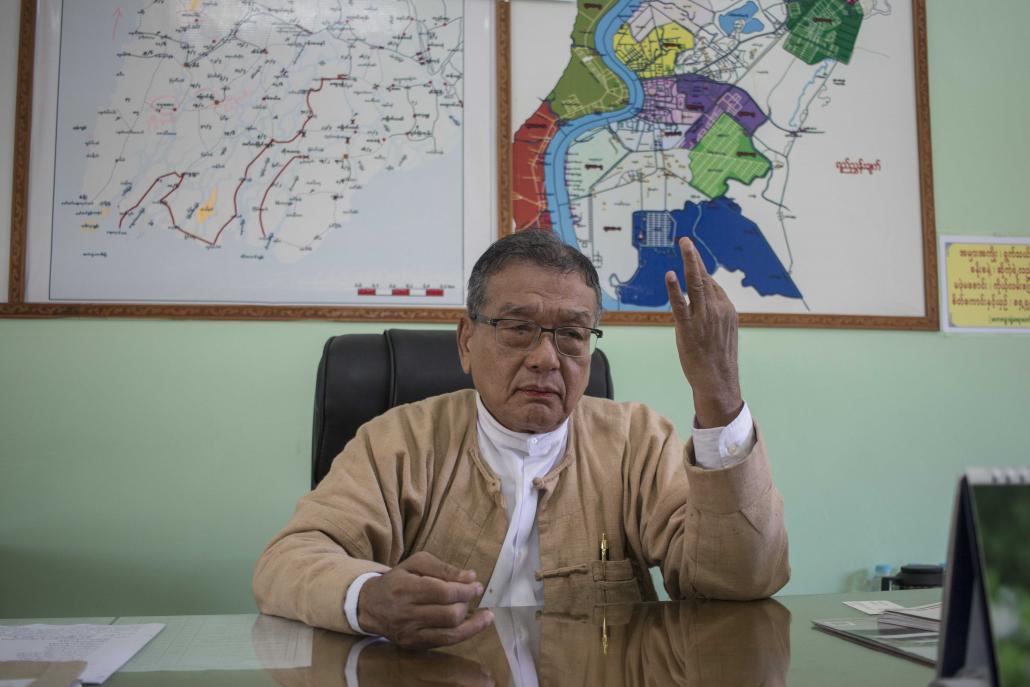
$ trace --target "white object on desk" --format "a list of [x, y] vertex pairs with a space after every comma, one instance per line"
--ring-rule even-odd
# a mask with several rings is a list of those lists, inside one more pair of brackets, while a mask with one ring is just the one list
[[15, 626], [0, 626], [0, 660], [35, 661], [47, 662], [85, 660], [87, 664], [80, 681], [85, 684], [101, 684], [162, 630], [163, 624], [129, 625], [91, 625], [85, 624], [57, 625], [31, 624]]
[[886, 600], [869, 600], [867, 601], [844, 601], [843, 604], [869, 615], [879, 615], [889, 610], [902, 609], [902, 605]]
[[937, 602], [915, 607], [895, 609], [880, 616], [879, 622], [883, 624], [929, 631], [939, 631], [942, 608], [942, 602]]

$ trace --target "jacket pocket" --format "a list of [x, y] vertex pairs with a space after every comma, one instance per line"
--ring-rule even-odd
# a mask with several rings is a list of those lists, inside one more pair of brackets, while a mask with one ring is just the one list
[[584, 609], [600, 604], [636, 603], [642, 600], [640, 585], [635, 574], [635, 568], [630, 558], [612, 561], [597, 561], [538, 572], [538, 577], [544, 581], [545, 606], [550, 610], [571, 612], [575, 609]]
[[630, 558], [613, 561], [591, 561], [591, 572], [593, 576], [596, 603], [606, 604], [621, 603], [633, 603], [642, 601], [639, 585], [634, 572], [634, 567]]

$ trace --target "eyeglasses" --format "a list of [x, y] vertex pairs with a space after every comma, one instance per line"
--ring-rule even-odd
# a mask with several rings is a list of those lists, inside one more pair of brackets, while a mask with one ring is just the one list
[[579, 358], [591, 356], [598, 340], [604, 334], [600, 329], [576, 326], [565, 326], [553, 328], [546, 328], [532, 321], [507, 318], [489, 318], [475, 313], [469, 317], [474, 321], [494, 327], [496, 340], [499, 345], [518, 350], [529, 350], [537, 345], [543, 332], [552, 334], [556, 349], [560, 354], [570, 357]]

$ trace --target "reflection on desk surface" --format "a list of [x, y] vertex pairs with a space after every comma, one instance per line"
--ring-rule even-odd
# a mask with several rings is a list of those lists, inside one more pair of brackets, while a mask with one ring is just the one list
[[[272, 687], [276, 685], [321, 687], [436, 684], [558, 685], [789, 685], [793, 687], [866, 687], [870, 685], [925, 685], [933, 679], [933, 668], [857, 645], [812, 628], [812, 619], [865, 616], [841, 603], [845, 601], [889, 600], [910, 607], [940, 600], [940, 590], [906, 591], [790, 596], [759, 602], [673, 602], [601, 607], [558, 613], [554, 608], [495, 609], [495, 622], [488, 630], [462, 645], [432, 652], [399, 651], [384, 641], [313, 630], [297, 622], [255, 614], [226, 616], [169, 616], [147, 620], [166, 623], [166, 629], [105, 683], [105, 687]], [[144, 619], [121, 617], [114, 622], [139, 622]]]
[[[604, 685], [609, 686], [678, 685], [732, 686], [785, 685], [790, 659], [790, 612], [775, 600], [755, 602], [689, 602], [598, 607], [586, 615], [553, 614], [543, 609], [495, 609], [495, 623], [481, 634], [461, 644], [433, 651], [407, 651], [385, 642], [315, 630], [310, 667], [265, 670], [283, 687], [361, 687], [417, 685]], [[251, 631], [259, 660], [263, 656], [259, 647], [272, 645], [268, 634], [282, 628], [260, 616]]]

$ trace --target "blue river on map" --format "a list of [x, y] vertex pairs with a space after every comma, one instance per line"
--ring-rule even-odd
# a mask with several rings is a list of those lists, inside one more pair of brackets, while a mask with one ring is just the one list
[[[570, 145], [583, 133], [635, 116], [643, 106], [644, 94], [642, 85], [636, 74], [615, 58], [612, 48], [615, 34], [624, 22], [629, 20], [643, 0], [621, 0], [602, 17], [595, 32], [595, 49], [609, 68], [623, 79], [628, 88], [629, 100], [628, 105], [614, 112], [587, 115], [565, 123], [559, 129], [549, 144], [545, 156], [545, 189], [554, 228], [565, 243], [578, 247], [571, 211], [565, 172], [565, 162]], [[603, 307], [607, 309], [629, 309], [605, 293]]]
[[[742, 285], [752, 287], [762, 296], [779, 295], [791, 298], [802, 298], [801, 294], [757, 226], [741, 215], [739, 206], [727, 198], [718, 198], [698, 205], [689, 202], [680, 210], [667, 213], [682, 227], [693, 227], [692, 232], [676, 231], [674, 238], [687, 235], [704, 245], [702, 258], [709, 273], [714, 272], [720, 263], [730, 270], [741, 270], [746, 275]], [[595, 49], [609, 68], [622, 79], [628, 89], [628, 105], [613, 112], [587, 115], [562, 124], [549, 144], [544, 158], [546, 195], [554, 229], [566, 244], [578, 247], [566, 178], [566, 161], [569, 148], [582, 134], [635, 116], [642, 109], [644, 101], [643, 86], [638, 76], [616, 58], [612, 49], [615, 34], [632, 16], [643, 0], [620, 0], [600, 19], [595, 34]], [[668, 305], [663, 276], [666, 269], [673, 269], [683, 280], [682, 265], [676, 247], [655, 248], [640, 246], [634, 238], [638, 251], [638, 270], [628, 281], [616, 285], [620, 298], [615, 299], [602, 291], [602, 305], [605, 310], [650, 310]], [[634, 225], [641, 223], [650, 212], [634, 212]], [[717, 228], [711, 225], [709, 217], [716, 219]]]

